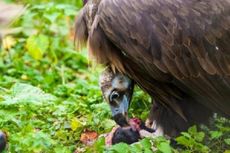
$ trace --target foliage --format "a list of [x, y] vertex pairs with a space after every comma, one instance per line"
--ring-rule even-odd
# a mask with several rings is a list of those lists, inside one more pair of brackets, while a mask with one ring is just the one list
[[[94, 146], [90, 147], [87, 151], [89, 152], [120, 153], [140, 153], [138, 152], [149, 153], [153, 152], [158, 153], [207, 153], [211, 152], [216, 153], [224, 153], [222, 152], [228, 153], [230, 145], [229, 146], [230, 126], [230, 121], [225, 118], [218, 117], [213, 120], [214, 121], [212, 129], [217, 129], [213, 131], [208, 128], [204, 126], [201, 127], [202, 131], [198, 131], [197, 127], [193, 126], [189, 128], [187, 132], [182, 132], [181, 135], [174, 140], [168, 140], [164, 137], [148, 138], [143, 139], [140, 141], [131, 145], [129, 145], [122, 143], [114, 145], [109, 148], [105, 146], [103, 139], [99, 139]], [[225, 135], [222, 134], [225, 133]]]
[[89, 153], [92, 152], [97, 152], [116, 153], [137, 153], [141, 152], [145, 153], [149, 153], [153, 152], [153, 149], [156, 152], [172, 153], [172, 148], [171, 148], [168, 140], [167, 140], [163, 137], [157, 137], [159, 138], [151, 139], [147, 138], [143, 139], [136, 143], [129, 145], [122, 143], [117, 144], [110, 147], [105, 147], [105, 142], [103, 138], [99, 139], [93, 146], [94, 147], [87, 148], [89, 149], [85, 151]]
[[179, 136], [176, 140], [178, 143], [179, 144], [185, 146], [189, 152], [208, 152], [210, 151], [208, 147], [202, 144], [205, 135], [204, 132], [197, 132], [197, 128], [198, 127], [194, 126], [190, 128], [189, 128], [188, 132], [182, 132], [181, 135], [183, 136]]
[[[73, 27], [75, 15], [81, 5], [80, 1], [74, 1], [68, 0], [59, 2], [59, 1], [48, 2], [45, 0], [23, 0], [24, 3], [31, 3], [28, 7], [26, 12], [14, 23], [13, 27], [15, 32], [4, 37], [0, 52], [0, 128], [8, 133], [9, 145], [6, 152], [50, 152], [65, 153], [72, 152], [76, 149], [80, 151], [91, 152], [116, 152], [120, 153], [127, 152], [142, 152], [149, 153], [153, 151], [158, 153], [185, 152], [223, 152], [229, 148], [230, 144], [229, 134], [230, 132], [229, 120], [218, 117], [213, 120], [212, 126], [212, 131], [206, 127], [202, 126], [202, 132], [194, 126], [189, 129], [188, 132], [184, 132], [176, 140], [178, 145], [174, 146], [170, 145], [170, 141], [163, 137], [152, 139], [144, 139], [137, 143], [131, 145], [119, 144], [106, 148], [104, 138], [100, 138], [90, 147], [84, 146], [80, 141], [80, 134], [86, 129], [94, 131], [100, 134], [110, 131], [115, 123], [111, 120], [111, 116], [108, 105], [103, 101], [98, 84], [98, 76], [102, 68], [98, 67], [94, 68], [87, 59], [86, 50], [79, 52], [75, 51], [73, 39], [74, 35]], [[144, 120], [147, 116], [149, 106], [151, 102], [148, 96], [136, 87], [134, 98], [130, 110], [130, 116], [137, 116]]]
[[70, 4], [75, 6], [76, 7], [81, 7], [82, 5], [82, 0], [3, 0], [6, 2], [10, 2], [10, 3], [14, 2], [16, 3], [31, 4], [31, 5], [43, 3], [53, 2], [57, 3], [61, 4], [59, 3], [66, 4]]

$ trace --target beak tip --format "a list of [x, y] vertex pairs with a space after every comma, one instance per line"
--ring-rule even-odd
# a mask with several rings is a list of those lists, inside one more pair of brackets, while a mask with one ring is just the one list
[[120, 114], [115, 114], [117, 115], [113, 116], [113, 118], [117, 124], [121, 126], [122, 127], [129, 125], [128, 122], [128, 116], [126, 115], [121, 114], [123, 113], [118, 113]]

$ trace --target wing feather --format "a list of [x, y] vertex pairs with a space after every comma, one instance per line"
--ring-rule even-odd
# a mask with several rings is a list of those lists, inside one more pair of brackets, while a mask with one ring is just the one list
[[[230, 10], [230, 0], [207, 0], [203, 1], [191, 0], [177, 0], [173, 1], [167, 0], [101, 0], [97, 13], [98, 19], [98, 26], [93, 28], [101, 28], [107, 39], [117, 47], [123, 56], [123, 67], [129, 70], [129, 75], [146, 88], [157, 95], [155, 89], [161, 93], [171, 89], [160, 83], [161, 88], [154, 88], [152, 84], [156, 81], [165, 82], [176, 79], [178, 81], [172, 81], [170, 85], [174, 85], [180, 88], [181, 83], [199, 99], [206, 99], [206, 105], [212, 104], [210, 107], [218, 109], [226, 114], [230, 114], [230, 99], [226, 101], [230, 94]], [[90, 36], [91, 38], [95, 37], [93, 31]], [[172, 91], [168, 91], [168, 95], [172, 95]], [[143, 77], [136, 74], [145, 74]], [[223, 100], [228, 102], [218, 102]], [[162, 77], [166, 79], [158, 79]]]

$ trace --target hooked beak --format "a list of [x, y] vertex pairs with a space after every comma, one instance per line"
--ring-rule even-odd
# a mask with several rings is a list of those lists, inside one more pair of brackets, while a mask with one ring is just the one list
[[114, 106], [110, 105], [111, 111], [112, 111], [112, 115], [116, 123], [122, 127], [125, 126], [129, 125], [128, 124], [128, 115], [129, 99], [128, 100], [127, 96], [124, 95], [120, 102], [118, 102], [118, 105]]

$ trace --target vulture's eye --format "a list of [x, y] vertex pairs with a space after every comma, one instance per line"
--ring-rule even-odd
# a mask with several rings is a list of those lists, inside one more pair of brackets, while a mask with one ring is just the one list
[[120, 97], [120, 95], [117, 91], [113, 91], [110, 96], [110, 102], [114, 101], [115, 100]]

